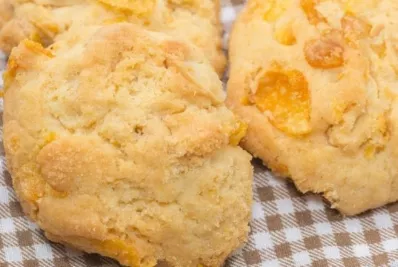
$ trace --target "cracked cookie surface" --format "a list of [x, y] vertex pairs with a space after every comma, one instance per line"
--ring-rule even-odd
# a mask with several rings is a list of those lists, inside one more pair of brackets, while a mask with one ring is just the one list
[[248, 123], [248, 134], [241, 144], [281, 176], [291, 177], [300, 191], [321, 193], [330, 201], [333, 207], [348, 215], [352, 215], [398, 200], [398, 52], [395, 32], [398, 27], [398, 5], [396, 1], [316, 0], [304, 0], [268, 1], [251, 0], [236, 22], [230, 39], [230, 53], [231, 69], [228, 91], [227, 105]]
[[225, 65], [225, 57], [222, 50], [221, 37], [221, 27], [219, 19], [219, 13], [220, 5], [219, 0], [161, 0], [129, 1], [119, 0], [115, 1], [103, 0], [68, 0], [64, 1], [56, 0], [0, 0], [0, 48], [7, 53], [21, 41], [28, 38], [41, 43], [46, 46], [51, 44], [67, 30], [74, 30], [79, 31], [83, 26], [96, 25], [103, 25], [121, 22], [131, 22], [145, 27], [150, 30], [168, 33], [179, 38], [185, 38], [201, 48], [219, 74], [223, 73]]
[[236, 145], [246, 129], [223, 104], [225, 96], [218, 76], [199, 49], [192, 45], [160, 33], [146, 31], [132, 24], [121, 24], [84, 28], [84, 34], [71, 32], [48, 49], [33, 41], [25, 40], [11, 53], [5, 77], [4, 143], [8, 167], [13, 179], [13, 184], [24, 210], [45, 232], [49, 239], [114, 258], [126, 266], [153, 266], [159, 261], [166, 261], [172, 266], [220, 266], [228, 255], [246, 240], [251, 207], [252, 168], [249, 154]]

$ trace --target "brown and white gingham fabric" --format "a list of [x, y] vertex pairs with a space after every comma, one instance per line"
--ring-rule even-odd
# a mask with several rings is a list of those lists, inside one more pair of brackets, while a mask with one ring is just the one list
[[[248, 243], [242, 248], [234, 253], [226, 263], [227, 267], [271, 267], [275, 266], [354, 267], [398, 267], [398, 203], [365, 214], [357, 217], [344, 218], [326, 206], [320, 197], [312, 195], [300, 195], [288, 181], [273, 177], [271, 173], [257, 161], [253, 161], [255, 172], [253, 212], [251, 224], [251, 231]], [[90, 255], [67, 248], [61, 245], [50, 243], [34, 223], [30, 222], [23, 214], [11, 185], [11, 179], [5, 168], [3, 149], [0, 149], [0, 267], [42, 267], [92, 267], [119, 266], [114, 261], [95, 255]], [[228, 40], [228, 33], [236, 16], [244, 5], [244, 0], [223, 0], [222, 19], [225, 25], [225, 40]], [[0, 63], [0, 69], [4, 69], [4, 63]], [[3, 104], [0, 100], [0, 111]]]

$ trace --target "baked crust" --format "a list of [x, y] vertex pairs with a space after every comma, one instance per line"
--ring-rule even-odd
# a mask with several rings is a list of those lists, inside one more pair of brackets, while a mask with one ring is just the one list
[[221, 34], [221, 26], [219, 18], [220, 0], [149, 0], [143, 1], [139, 0], [129, 1], [119, 0], [115, 1], [105, 0], [33, 0], [29, 1], [11, 0], [0, 0], [0, 49], [8, 53], [24, 39], [28, 38], [41, 43], [45, 46], [52, 44], [60, 34], [71, 28], [78, 30], [84, 25], [101, 25], [120, 22], [129, 22], [144, 26], [151, 30], [168, 33], [178, 38], [184, 38], [192, 42], [202, 49], [218, 73], [223, 74], [226, 62], [222, 49]]
[[252, 168], [249, 154], [236, 146], [244, 128], [223, 102], [225, 97], [220, 80], [199, 49], [194, 46], [164, 34], [147, 31], [130, 23], [106, 26], [91, 26], [76, 32], [71, 31], [47, 50], [34, 41], [25, 40], [12, 51], [5, 77], [4, 116], [4, 143], [8, 167], [13, 179], [13, 185], [25, 211], [44, 231], [51, 240], [68, 244], [87, 251], [109, 256], [128, 266], [154, 266], [159, 259], [178, 267], [195, 266], [220, 266], [231, 252], [246, 240], [249, 227], [252, 193]]
[[241, 145], [255, 156], [260, 158], [275, 172], [283, 176], [291, 177], [300, 191], [320, 193], [332, 203], [332, 207], [347, 215], [352, 215], [396, 201], [398, 197], [398, 138], [397, 73], [398, 67], [395, 32], [398, 27], [398, 6], [396, 1], [312, 0], [269, 1], [251, 0], [236, 22], [230, 41], [230, 53], [231, 69], [228, 91], [227, 105], [249, 124], [248, 133]]

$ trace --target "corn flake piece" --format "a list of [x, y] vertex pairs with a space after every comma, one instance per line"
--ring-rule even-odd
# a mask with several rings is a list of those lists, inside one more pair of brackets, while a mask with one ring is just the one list
[[154, 9], [156, 2], [156, 0], [96, 0], [106, 5], [109, 7], [131, 12], [132, 13], [138, 15], [142, 15], [146, 16], [152, 13], [153, 8]]
[[350, 12], [354, 13], [355, 12], [361, 12], [369, 10], [376, 8], [380, 1], [381, 0], [341, 0], [343, 4], [343, 7], [346, 12]]
[[22, 42], [25, 46], [27, 48], [31, 51], [37, 54], [42, 54], [50, 58], [53, 58], [54, 56], [51, 52], [50, 50], [44, 48], [41, 44], [34, 41], [28, 40], [26, 40]]
[[242, 97], [240, 103], [245, 106], [251, 105], [251, 103], [249, 97], [246, 95]]
[[373, 145], [367, 145], [364, 150], [364, 154], [366, 159], [373, 159], [376, 152], [376, 147]]
[[386, 46], [385, 42], [384, 42], [380, 44], [372, 44], [371, 47], [374, 53], [375, 53], [379, 56], [378, 57], [382, 59], [385, 58], [387, 49]]
[[297, 136], [306, 134], [311, 131], [310, 120], [310, 98], [307, 80], [301, 72], [297, 70], [284, 70], [279, 67], [276, 68], [278, 69], [265, 72], [259, 80], [258, 85], [254, 94], [253, 99], [258, 109], [268, 115], [271, 123], [277, 128], [285, 133]]
[[120, 16], [113, 18], [104, 20], [103, 23], [104, 25], [108, 25], [120, 23], [128, 21], [128, 18], [125, 16]]
[[[7, 89], [15, 78], [17, 71], [21, 66], [19, 57], [17, 58], [11, 54], [8, 61], [6, 70], [3, 74], [4, 88], [5, 92]], [[35, 54], [39, 54], [52, 58], [54, 57], [50, 50], [46, 49], [39, 43], [27, 39], [21, 42], [21, 44], [22, 44], [29, 50]]]
[[235, 146], [239, 145], [240, 142], [246, 134], [248, 127], [248, 125], [247, 124], [240, 121], [237, 124], [237, 126], [233, 132], [230, 136], [229, 140], [229, 144]]
[[281, 26], [275, 29], [274, 34], [274, 38], [281, 44], [290, 46], [296, 44], [297, 40], [296, 41], [296, 37], [293, 31], [291, 23], [287, 23], [287, 24]]
[[270, 167], [274, 173], [278, 174], [280, 176], [285, 177], [289, 177], [289, 171], [288, 167], [284, 164], [280, 163], [274, 163], [276, 164], [272, 164]]
[[267, 11], [265, 12], [264, 16], [264, 20], [269, 21], [267, 22], [272, 22], [276, 21], [279, 17], [283, 15], [287, 9], [291, 4], [291, 1], [285, 0], [284, 1], [272, 0], [273, 1], [268, 1], [269, 3], [269, 7]]
[[363, 20], [357, 17], [351, 13], [347, 13], [341, 20], [341, 23], [344, 34], [346, 38], [352, 41], [362, 39], [368, 37], [371, 31], [372, 27], [370, 24]]
[[57, 136], [55, 132], [51, 132], [47, 134], [45, 141], [48, 143], [53, 142], [55, 139], [56, 141]]
[[326, 20], [324, 16], [316, 9], [316, 6], [319, 2], [319, 0], [301, 0], [300, 3], [302, 9], [306, 15], [308, 20], [311, 24], [315, 25], [322, 22], [326, 22]]
[[144, 259], [146, 260], [140, 258], [139, 253], [134, 246], [120, 239], [100, 240], [91, 239], [89, 244], [102, 254], [110, 257], [117, 258], [123, 265], [132, 266], [138, 266], [147, 267], [156, 265], [156, 261], [153, 259]]
[[56, 190], [50, 186], [51, 185], [46, 184], [45, 189], [45, 195], [47, 196], [51, 196], [55, 198], [65, 198], [69, 195], [68, 194], [67, 192], [63, 192]]
[[122, 260], [122, 261], [127, 263], [133, 265], [137, 264], [139, 258], [138, 255], [137, 251], [132, 247], [128, 245], [124, 242], [120, 240], [106, 240], [101, 243], [101, 245], [105, 251], [111, 255], [112, 256], [118, 255]]
[[315, 39], [307, 41], [304, 48], [304, 52], [305, 58], [309, 65], [315, 68], [328, 69], [340, 67], [344, 65], [344, 48], [339, 41], [331, 37], [326, 36], [319, 39]]

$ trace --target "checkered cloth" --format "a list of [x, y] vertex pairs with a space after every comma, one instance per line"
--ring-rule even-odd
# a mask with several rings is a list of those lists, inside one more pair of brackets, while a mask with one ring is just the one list
[[[255, 171], [253, 214], [251, 225], [251, 231], [248, 243], [242, 248], [234, 253], [227, 262], [228, 267], [317, 266], [321, 267], [334, 266], [338, 267], [343, 266], [351, 267], [362, 266], [398, 267], [398, 204], [392, 205], [352, 218], [344, 218], [324, 204], [321, 198], [313, 195], [300, 195], [288, 181], [276, 178], [265, 168], [258, 161], [254, 161]], [[11, 185], [11, 179], [5, 168], [3, 151], [1, 148], [0, 165], [0, 267], [12, 266], [31, 267], [54, 267], [119, 266], [114, 261], [95, 255], [90, 255], [67, 248], [61, 245], [50, 243], [34, 223], [30, 222], [23, 214]], [[228, 32], [237, 14], [243, 6], [243, 0], [223, 0], [222, 17], [226, 30], [226, 41], [228, 38]], [[0, 101], [0, 111], [3, 105]], [[5, 67], [1, 64], [0, 69]]]

